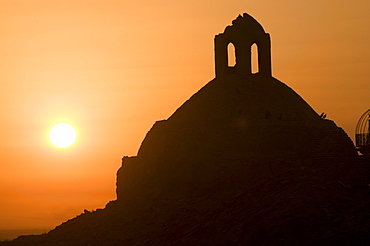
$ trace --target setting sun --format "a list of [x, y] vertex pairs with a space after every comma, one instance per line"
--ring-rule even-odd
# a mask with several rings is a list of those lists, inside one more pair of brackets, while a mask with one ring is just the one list
[[75, 142], [76, 138], [76, 132], [72, 126], [66, 123], [59, 123], [52, 127], [49, 134], [49, 138], [52, 144], [59, 148], [66, 148], [70, 146]]

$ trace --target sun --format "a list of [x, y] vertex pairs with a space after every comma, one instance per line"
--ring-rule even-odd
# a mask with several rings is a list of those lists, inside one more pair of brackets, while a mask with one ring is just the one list
[[52, 144], [59, 148], [66, 148], [70, 146], [75, 142], [76, 138], [76, 132], [72, 126], [66, 123], [58, 123], [52, 127], [49, 133], [49, 138]]

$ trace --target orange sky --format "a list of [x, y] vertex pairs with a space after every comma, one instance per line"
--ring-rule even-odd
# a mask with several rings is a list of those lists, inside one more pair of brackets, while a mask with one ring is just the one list
[[[293, 0], [267, 1], [226, 0], [206, 1], [195, 0], [159, 1], [85, 0], [0, 0], [0, 115], [1, 119], [0, 138], [0, 229], [50, 229], [87, 209], [96, 209], [115, 199], [115, 175], [123, 155], [135, 155], [146, 133], [155, 121], [167, 118], [189, 97], [214, 77], [213, 48], [213, 36], [222, 32], [240, 13], [247, 12], [257, 19], [271, 36], [273, 76], [287, 84], [297, 92], [319, 113], [324, 112], [353, 138], [355, 125], [360, 116], [370, 107], [369, 93], [370, 89], [370, 17], [368, 13], [370, 2], [366, 0], [327, 0], [299, 1]], [[49, 143], [48, 132], [52, 125], [61, 121], [68, 122], [77, 129], [77, 142], [68, 149], [58, 149]]]

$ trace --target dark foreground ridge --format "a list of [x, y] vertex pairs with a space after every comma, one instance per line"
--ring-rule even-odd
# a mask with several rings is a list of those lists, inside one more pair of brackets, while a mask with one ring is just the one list
[[[272, 77], [271, 65], [270, 36], [257, 21], [247, 14], [239, 17], [220, 34], [215, 36], [215, 56], [216, 78], [207, 84], [187, 101], [168, 119], [156, 122], [143, 141], [136, 157], [123, 157], [122, 165], [117, 174], [117, 200], [108, 203], [106, 207], [92, 212], [88, 211], [58, 226], [47, 234], [36, 236], [22, 236], [11, 242], [5, 242], [0, 245], [366, 245], [370, 243], [370, 200], [368, 194], [368, 159], [363, 156], [358, 156], [352, 142], [345, 132], [332, 121], [319, 116], [301, 97], [285, 84]], [[257, 44], [259, 71], [254, 74], [251, 69], [251, 48], [252, 44]], [[227, 48], [230, 44], [235, 46], [236, 64], [232, 68], [228, 64]]]

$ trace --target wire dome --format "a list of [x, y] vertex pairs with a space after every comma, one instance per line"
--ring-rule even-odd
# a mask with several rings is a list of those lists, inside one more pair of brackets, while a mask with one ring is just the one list
[[370, 152], [370, 109], [368, 109], [360, 118], [357, 124], [355, 133], [356, 135], [356, 146], [361, 153], [364, 154], [368, 155]]

